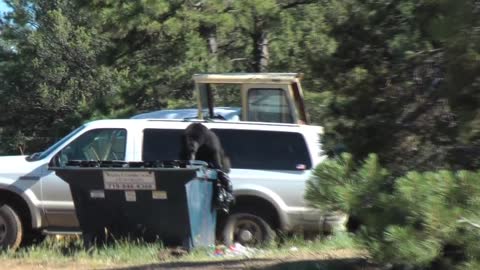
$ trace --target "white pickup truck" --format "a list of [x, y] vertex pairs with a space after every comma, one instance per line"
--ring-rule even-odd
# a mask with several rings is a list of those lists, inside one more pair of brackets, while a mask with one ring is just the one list
[[[31, 156], [10, 156], [0, 157], [0, 247], [16, 247], [23, 241], [29, 241], [43, 233], [65, 233], [78, 232], [78, 223], [68, 184], [63, 181], [47, 168], [50, 162], [60, 166], [68, 160], [123, 160], [127, 161], [170, 160], [177, 158], [180, 141], [180, 135], [190, 122], [174, 120], [130, 119], [126, 120], [100, 120], [88, 123], [75, 130], [53, 146], [42, 152]], [[237, 201], [230, 214], [219, 221], [220, 230], [226, 241], [236, 241], [245, 244], [254, 244], [272, 239], [274, 230], [287, 232], [297, 230], [318, 231], [331, 228], [343, 218], [325, 220], [319, 211], [306, 207], [303, 197], [306, 182], [313, 167], [323, 160], [319, 142], [320, 127], [290, 124], [251, 123], [216, 121], [203, 123], [219, 136], [232, 163], [230, 175]]]
[[[228, 216], [219, 216], [218, 231], [227, 243], [238, 242], [247, 245], [253, 245], [271, 240], [275, 231], [291, 232], [296, 230], [315, 231], [329, 230], [344, 223], [346, 216], [328, 214], [307, 207], [304, 200], [305, 185], [313, 168], [325, 158], [321, 150], [320, 138], [322, 127], [290, 123], [264, 123], [243, 121], [233, 122], [217, 120], [195, 120], [203, 123], [218, 135], [232, 164], [230, 175], [234, 188], [236, 203]], [[133, 161], [170, 160], [178, 158], [181, 133], [192, 122], [181, 120], [135, 119], [99, 120], [84, 124], [44, 151], [30, 156], [14, 156], [0, 157], [0, 248], [17, 248], [22, 242], [28, 243], [41, 238], [47, 233], [79, 233], [78, 223], [68, 184], [63, 181], [48, 169], [49, 165], [62, 166], [69, 160], [116, 160]], [[276, 118], [275, 111], [269, 109], [263, 116]], [[280, 118], [292, 120], [298, 118], [286, 115], [283, 110]], [[256, 116], [262, 116], [262, 108], [257, 106], [258, 111]], [[244, 117], [248, 117], [244, 110]]]

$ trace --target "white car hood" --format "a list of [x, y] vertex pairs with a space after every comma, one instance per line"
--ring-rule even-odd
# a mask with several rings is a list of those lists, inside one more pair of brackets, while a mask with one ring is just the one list
[[26, 158], [27, 156], [23, 155], [21, 156], [0, 156], [0, 175], [24, 174], [28, 173], [32, 171], [36, 168], [41, 164], [37, 161], [27, 161]]

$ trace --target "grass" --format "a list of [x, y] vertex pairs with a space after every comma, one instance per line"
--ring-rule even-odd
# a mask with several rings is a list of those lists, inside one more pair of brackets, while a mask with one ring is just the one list
[[128, 265], [145, 264], [158, 262], [158, 251], [164, 249], [161, 244], [153, 244], [134, 241], [118, 241], [112, 245], [98, 247], [91, 250], [85, 250], [83, 247], [83, 242], [79, 239], [75, 237], [69, 237], [59, 240], [54, 237], [48, 237], [45, 241], [40, 244], [20, 249], [16, 251], [9, 251], [0, 253], [0, 260], [13, 260], [23, 264], [50, 265], [63, 265], [72, 264], [87, 265], [91, 267], [103, 267], [115, 265], [117, 266]]
[[[164, 262], [193, 262], [216, 261], [231, 259], [233, 257], [221, 256], [214, 256], [213, 248], [204, 248], [195, 250], [181, 257], [172, 256], [170, 251], [160, 244], [135, 241], [118, 240], [113, 245], [97, 247], [88, 251], [84, 249], [82, 241], [77, 237], [66, 237], [60, 240], [55, 237], [48, 237], [45, 241], [38, 245], [20, 249], [15, 252], [11, 251], [0, 253], [0, 262], [10, 262], [13, 266], [18, 264], [40, 266], [48, 268], [73, 268], [72, 265], [78, 265], [90, 268], [120, 267], [125, 266], [154, 264]], [[347, 233], [341, 233], [336, 235], [312, 240], [306, 240], [298, 236], [287, 238], [270, 246], [255, 250], [247, 257], [252, 258], [278, 258], [292, 256], [302, 257], [307, 254], [326, 252], [345, 249], [352, 250], [359, 250], [352, 239]], [[239, 256], [232, 259], [242, 259], [246, 257]]]

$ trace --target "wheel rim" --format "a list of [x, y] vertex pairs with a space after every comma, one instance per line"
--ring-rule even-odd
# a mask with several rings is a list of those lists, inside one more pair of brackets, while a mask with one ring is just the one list
[[254, 221], [245, 219], [236, 221], [238, 222], [235, 225], [234, 233], [233, 237], [235, 241], [240, 243], [243, 245], [253, 245], [257, 244], [261, 242], [263, 238], [263, 234], [262, 229], [260, 225]]
[[7, 234], [7, 226], [6, 222], [4, 218], [0, 216], [0, 243], [3, 242]]

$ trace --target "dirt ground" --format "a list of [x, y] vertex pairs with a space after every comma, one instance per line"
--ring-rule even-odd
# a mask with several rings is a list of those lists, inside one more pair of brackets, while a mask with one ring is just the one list
[[86, 263], [77, 262], [67, 263], [56, 263], [40, 264], [28, 263], [13, 259], [9, 260], [2, 260], [0, 263], [0, 269], [11, 270], [20, 270], [35, 269], [50, 270], [71, 269], [75, 270], [98, 269], [139, 270], [164, 270], [168, 269], [183, 270], [201, 270], [226, 269], [230, 270], [245, 269], [291, 270], [308, 270], [312, 269], [321, 270], [376, 270], [380, 269], [369, 263], [365, 255], [357, 251], [347, 250], [336, 250], [325, 252], [314, 252], [290, 255], [280, 258], [242, 259], [222, 260], [220, 261], [216, 260], [204, 262], [187, 262], [183, 261], [179, 262], [169, 262], [146, 265], [127, 266], [123, 265], [109, 265], [106, 261], [105, 265], [93, 265]]

